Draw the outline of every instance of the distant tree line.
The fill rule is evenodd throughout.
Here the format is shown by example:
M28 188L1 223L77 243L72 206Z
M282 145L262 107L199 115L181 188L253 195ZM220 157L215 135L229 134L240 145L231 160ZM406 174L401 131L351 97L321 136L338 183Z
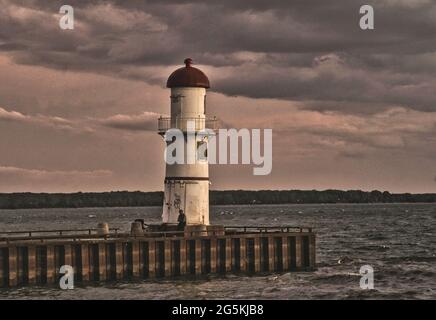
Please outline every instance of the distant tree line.
M413 203L422 202L436 202L436 194L412 194L408 193L398 194L393 194L386 191L382 192L376 190L369 192L358 190L351 190L347 191L337 190L326 190L322 191L312 190L267 190L255 191L234 190L230 191L211 191L211 204L289 204L332 203L394 203L409 202Z
M80 192L67 194L61 193L18 193L0 194L0 209L40 208L71 208L94 207L124 207L147 206L153 206L162 205L163 192L132 192L122 191L119 192L85 193Z
M210 191L210 201L211 205L252 204L292 204L315 203L401 203L436 202L436 194L412 194L408 193L398 194L376 191L366 192L358 190L343 191L339 190L326 190L322 191L310 190L285 190L281 191L273 190L255 191L235 190L227 191ZM118 192L86 193L81 192L68 194L58 193L16 193L0 194L0 209L43 208L70 208L93 207L124 207L147 206L161 206L163 202L163 192L134 192L120 191Z

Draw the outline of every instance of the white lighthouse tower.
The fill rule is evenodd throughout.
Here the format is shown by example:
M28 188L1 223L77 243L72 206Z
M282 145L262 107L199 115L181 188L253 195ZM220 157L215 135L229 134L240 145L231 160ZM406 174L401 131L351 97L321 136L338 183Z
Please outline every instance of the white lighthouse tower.
M170 129L180 129L184 134L184 144L185 150L192 150L207 142L207 138L199 136L193 139L187 139L188 128L196 133L206 128L215 129L215 119L210 120L206 118L206 91L210 86L207 76L200 70L192 66L192 59L188 58L184 61L185 67L179 68L170 75L167 81L167 87L171 89L171 110L169 118L160 118L158 124L159 134L164 135ZM180 208L185 212L187 225L209 225L209 174L207 157L196 155L195 163L187 161L182 163L166 164L166 169L164 185L164 198L162 219L164 224L172 224L177 222Z

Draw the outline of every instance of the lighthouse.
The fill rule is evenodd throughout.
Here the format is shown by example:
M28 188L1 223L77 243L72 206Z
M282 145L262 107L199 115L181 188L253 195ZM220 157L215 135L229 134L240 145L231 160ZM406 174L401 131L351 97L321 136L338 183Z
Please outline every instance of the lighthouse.
M165 137L169 129L179 129L183 134L184 150L190 150L207 149L208 135L196 134L209 129L216 129L216 120L206 118L206 91L210 86L208 77L200 70L192 66L192 59L188 58L184 60L185 66L176 70L169 76L166 86L171 90L170 101L170 117L160 117L158 121L158 133ZM183 163L166 163L164 186L164 194L162 220L164 224L176 224L180 209L185 213L187 225L209 225L209 172L207 156L207 151L201 155L196 153L194 162L188 161L185 153ZM188 137L188 133L194 133L194 138ZM172 141L166 141L167 147Z

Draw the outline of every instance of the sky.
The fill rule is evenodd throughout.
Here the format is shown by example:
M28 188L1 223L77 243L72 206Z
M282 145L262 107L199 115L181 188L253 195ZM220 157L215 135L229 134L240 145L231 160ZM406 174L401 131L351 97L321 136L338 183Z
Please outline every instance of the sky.
M253 176L251 165L210 165L211 189L339 189L386 190L392 192L436 192L436 2L432 0L334 0L286 0L154 1L84 1L0 0L0 192L60 192L133 190L152 191L163 189L164 169L164 142L156 132L158 116L169 114L169 91L165 86L169 73L183 65L184 58L191 57L195 65L206 73L211 83L207 99L208 116L218 116L223 126L234 128L271 128L273 132L273 168L269 176ZM361 30L359 9L362 4L374 5L376 30ZM74 7L75 30L61 30L59 9L64 3Z

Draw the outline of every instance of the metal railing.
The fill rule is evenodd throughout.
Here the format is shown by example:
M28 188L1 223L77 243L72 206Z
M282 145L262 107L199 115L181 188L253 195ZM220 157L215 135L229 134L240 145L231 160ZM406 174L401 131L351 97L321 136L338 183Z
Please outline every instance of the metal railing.
M295 233L312 232L312 228L310 227L283 226L226 226L224 227L226 231L226 232L233 231L233 232L242 233L255 233L253 232L262 233L273 233L278 232L285 233L293 232Z
M199 118L201 117L183 118L160 117L158 120L158 133L162 134L166 132L167 130L172 129L178 129L184 132L188 130L188 126L191 126L192 130L199 131L199 130L210 129L214 131L218 129L218 121L216 117L212 118Z
M0 231L0 235L22 235L27 234L27 237L31 237L36 235L34 234L40 234L42 233L50 235L68 235L68 233L76 233L81 232L82 234L85 233L89 235L96 233L98 229L94 228L87 228L83 229L64 229L42 230L36 230L14 231ZM120 229L118 228L109 228L109 231L113 231L116 235Z
M68 240L73 241L95 239L101 239L140 238L155 238L182 237L227 236L245 234L260 234L283 233L311 233L313 228L307 227L283 226L224 226L223 229L201 230L192 230L178 231L174 230L168 231L147 231L147 227L144 231L144 234L132 234L128 232L121 233L119 228L110 228L110 233L105 235L101 235L97 233L97 229L73 229L51 230L37 230L0 232L0 242L5 242L7 243L21 241L39 241L43 242L46 240Z

